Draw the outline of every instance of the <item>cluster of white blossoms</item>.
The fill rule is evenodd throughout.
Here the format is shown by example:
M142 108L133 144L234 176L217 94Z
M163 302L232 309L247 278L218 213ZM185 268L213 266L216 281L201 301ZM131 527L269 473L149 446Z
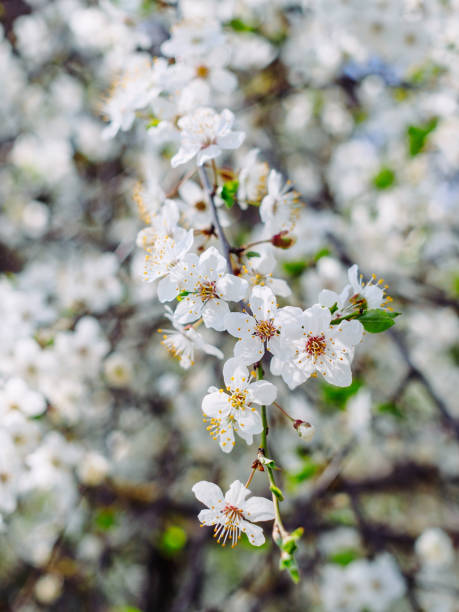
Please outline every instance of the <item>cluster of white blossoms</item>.
M212 58L224 59L225 37L218 22L202 19L178 24L160 50L175 61L171 64L157 58L149 68L144 65L140 74L120 83L125 95L111 98L106 107L111 119L110 134L114 135L119 127L127 130L139 105L155 127L150 132L155 143L163 142L166 130L175 131L174 137L168 136L179 150L169 159L172 169L187 164L187 171L169 197L160 187L152 197L138 189L135 196L141 215L149 224L138 233L137 245L146 251L144 277L147 282L156 282L158 301L171 304L165 314L174 329L160 329L163 344L186 370L195 362L195 350L223 358L222 351L206 342L198 329L199 325L235 337L233 355L223 363L224 388L210 387L202 402L202 410L208 431L224 453L230 453L235 445L235 433L251 446L255 436L261 435L261 450L250 478L266 463L273 491L274 475L266 446L267 422L266 407L272 405L278 395L275 383L260 379L265 369L281 377L292 390L318 374L333 386L346 387L353 381L351 368L355 349L362 339L365 325L357 319L372 313L384 321L381 329L373 330L369 320L367 329L379 332L393 324L380 282L363 284L355 264L349 271L349 283L340 294L324 289L313 306L304 310L297 306L279 306L276 295L288 297L292 289L281 279L272 278L277 250L282 252L293 244L298 216L302 207L298 195L276 170L259 161L256 148L248 153L241 168L234 170L228 166L228 156L221 167L216 161L242 145L246 133L233 129L236 116L228 109L219 110L208 105L212 99L218 106L222 82L228 89L233 83L220 63L217 81ZM199 515L203 524L215 524L218 541L226 542L228 536L234 546L244 531L256 547L264 541L260 528L249 527L248 516L240 493L232 490L243 485L236 480L224 501L220 489L209 483L199 483L192 490L211 509ZM231 209L236 202L242 210L258 206L262 240L253 244L271 245L271 250L251 251L251 245L231 246L225 233L232 230L231 210L223 217L223 208ZM279 514L269 512L264 520L274 518L282 546L290 536L283 526ZM291 418L297 433L305 437L310 424ZM263 498L253 498L250 507L255 518L257 503L268 504ZM159 102L165 100L167 112L162 114ZM199 173L200 185L194 178ZM272 503L278 503L274 493Z
M173 568L179 600L166 595L157 607L180 608L184 592L189 609L215 607L221 593L235 591L220 607L250 609L269 597L273 608L390 611L400 605L454 612L457 530L451 501L459 472L458 419L455 369L458 359L456 301L458 291L456 218L459 186L458 0L341 0L188 0L155 2L139 0L26 0L5 4L0 31L0 580L6 607L33 611L46 607L88 607L88 597L108 608L152 607L158 582L148 573ZM269 528L280 551L280 566L298 580L298 566L304 567L302 588L286 590L283 580L254 564L249 589L245 563L206 547L193 530L197 506L192 494L207 507L197 516L205 532L210 525L219 544L262 546ZM362 535L361 543L326 556L310 551L343 522ZM211 562L223 554L239 588L200 582ZM196 551L207 555L194 589L180 588ZM382 275L387 279L405 314L394 334L373 337L393 325L395 317ZM304 522L309 538L294 558L301 531L293 527ZM141 231L132 198L145 225ZM185 562L174 563L178 549Z
M327 565L323 568L321 588L324 609L328 612L334 612L338 610L349 612L359 612L364 609L370 609L375 612L383 612L391 609L392 605L404 595L406 587L395 560L388 552L377 556L372 562L364 559L355 560L345 567L341 568L334 565Z

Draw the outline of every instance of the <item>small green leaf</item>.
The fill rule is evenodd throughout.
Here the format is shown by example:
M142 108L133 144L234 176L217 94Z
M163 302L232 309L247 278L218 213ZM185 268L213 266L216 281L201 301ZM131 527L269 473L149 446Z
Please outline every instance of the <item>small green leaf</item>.
M239 185L239 180L231 180L226 182L225 182L222 188L221 192L221 196L224 201L227 208L232 208L235 202Z
M185 290L178 294L176 298L179 302L183 300L183 298L189 295L191 293Z
M245 253L245 256L249 258L258 257L262 256L260 254L260 253L253 251L249 251Z
M298 567L295 558L291 555L285 552L283 552L280 559L279 564L279 570L287 570L293 582L298 583L300 578Z
M109 507L105 507L98 510L94 518L94 523L97 528L102 531L108 531L116 526L116 514L114 509Z
M459 366L459 343L455 343L457 344L453 344L449 349L448 352L451 358L455 365Z
M285 272L290 276L294 278L299 277L304 271L308 266L308 262L301 260L297 261L289 261L283 262L282 266Z
M352 549L345 549L337 552L333 554L329 557L329 561L336 564L340 565L344 567L348 565L359 557L358 553Z
M320 468L319 464L314 462L307 457L301 470L294 474L288 475L292 482L297 484L305 481L311 478L316 475Z
M343 411L349 398L357 393L362 386L362 382L358 379L354 379L349 387L339 387L323 382L321 384L322 398L325 403L333 407L334 406Z
M398 406L398 405L393 402L388 402L380 404L377 408L378 412L391 415L399 419L403 419L404 415Z
M408 127L407 131L409 150L410 155L413 157L417 155L424 150L429 135L437 126L438 122L438 118L434 118L422 125L412 125Z
M365 330L370 333L379 333L385 331L394 325L394 318L401 313L391 313L382 309L371 309L366 312L357 319L362 323Z
M161 539L161 548L167 553L174 553L183 549L187 541L187 535L184 529L180 526L172 525L167 528L163 533Z
M304 530L301 526L292 532L286 537L283 540L280 547L282 550L291 555L296 551L298 547L296 542L303 536Z
M320 249L314 254L313 260L314 258L314 262L317 262L323 257L330 255L331 253L330 249L326 247L324 247Z
M270 488L271 492L281 501L285 500L282 492L280 488L274 485L271 485Z
M233 18L228 24L234 31L239 32L256 32L257 28L254 26L243 21L242 19L238 18Z
M147 129L154 127L156 127L159 125L160 121L161 120L156 117L152 117L147 124Z
M378 174L373 177L372 182L375 188L379 190L384 190L390 188L394 184L395 180L395 173L391 169L387 167L382 167Z

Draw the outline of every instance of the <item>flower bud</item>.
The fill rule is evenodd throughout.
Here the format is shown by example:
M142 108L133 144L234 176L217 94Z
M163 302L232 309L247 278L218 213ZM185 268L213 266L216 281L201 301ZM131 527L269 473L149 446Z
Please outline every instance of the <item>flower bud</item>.
M308 442L313 438L315 431L315 427L308 422L300 420L296 420L293 425L297 432L299 436Z
M284 231L275 235L271 238L271 242L274 246L278 248L287 249L294 245L295 241L296 241L294 237L286 235L288 233Z

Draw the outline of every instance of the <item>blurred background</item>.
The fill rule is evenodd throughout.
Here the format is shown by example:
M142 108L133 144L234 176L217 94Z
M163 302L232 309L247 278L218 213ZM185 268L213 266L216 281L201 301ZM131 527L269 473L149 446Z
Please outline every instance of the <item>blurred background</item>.
M458 612L457 549L459 542L458 260L459 148L459 2L455 0L208 0L168 1L2 0L0 8L0 610L30 612L42 610L108 612L190 611ZM395 327L382 335L368 336L355 355L352 386L337 389L317 378L291 392L278 380L282 406L315 426L314 440L303 442L280 413L270 412L272 452L281 466L282 510L287 528L305 527L298 557L302 578L298 586L278 570L278 548L270 540L258 551L242 541L235 550L220 548L196 519L200 508L190 490L198 479L218 482L224 491L235 478L246 481L255 450L239 443L229 458L222 455L202 424L201 401L209 385L220 385L221 362L201 352L190 369L183 369L161 344L157 329L167 324L154 285L142 283L143 255L134 243L143 224L135 201L155 199L160 188L172 191L181 175L169 166L178 145L170 134L160 138L143 118L107 140L104 116L114 81L136 56L159 56L173 24L183 19L216 21L225 36L226 68L237 77L237 88L215 94L215 107L232 109L247 138L234 160L238 169L252 147L260 149L257 172L263 174L264 161L291 180L303 201L293 248L277 253L276 277L287 279L294 294L283 303L309 307L323 288L340 291L347 282L347 268L356 262L367 280L372 273L384 278L400 316ZM258 208L228 211L228 231L233 244L244 244L259 237ZM206 330L206 339L231 356L233 342ZM266 495L266 480L258 474L251 487L256 495Z

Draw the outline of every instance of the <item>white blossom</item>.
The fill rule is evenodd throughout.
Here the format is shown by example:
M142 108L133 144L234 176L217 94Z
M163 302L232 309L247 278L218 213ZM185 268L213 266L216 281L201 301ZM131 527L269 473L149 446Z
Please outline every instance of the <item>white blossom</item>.
M225 545L227 541L231 542L232 547L236 546L243 533L247 536L249 542L254 546L261 546L265 541L262 528L252 522L269 521L274 519L274 509L272 501L262 497L252 497L247 499L251 492L240 481L236 480L231 485L225 496L218 485L207 481L200 481L193 486L192 490L198 500L209 508L201 511L198 516L202 526L214 526L214 536L221 545Z
M239 182L238 193L238 204L243 209L247 209L249 204L256 204L260 203L267 193L267 182L269 171L269 167L267 163L258 161L257 157L259 153L259 149L252 149L243 160L238 178Z
M237 359L231 358L224 364L223 373L226 390L211 387L208 394L204 397L202 404L202 411L209 419L210 423L207 428L213 439L219 440L219 445L223 452L230 453L235 443L234 436L234 431L250 445L253 440L253 435L260 434L263 428L260 415L252 404L263 405L269 405L276 399L277 393L276 387L272 383L262 380L253 381L252 377L246 367L240 364Z
M275 297L270 287L255 286L251 293L249 304L252 314L242 313L229 313L225 318L225 327L229 333L239 339L234 348L234 355L246 365L260 361L264 354L266 349L275 354L281 349L281 341L280 336L283 324L291 317L291 307L286 307L278 310Z
M172 322L174 329L168 329L162 328L157 331L162 334L161 344L167 349L171 356L178 360L182 368L189 369L195 362L195 351L197 350L221 359L223 358L223 354L221 350L209 343L206 343L201 334L191 326L183 326L177 322L170 308L164 315Z
M238 302L246 297L248 290L248 284L246 280L226 272L227 268L227 262L215 247L210 247L199 257L192 253L184 257L182 262L172 270L168 277L160 282L158 288L158 296L161 302L170 301L183 292L174 315L178 323L185 324L197 320L202 316L205 325L219 331L225 330L224 318L229 312L227 301Z
M20 378L15 377L8 380L5 384L4 388L0 390L0 414L3 418L9 413L16 411L20 412L26 416L31 417L37 416L43 413L46 408L46 403L43 396L39 393L30 389L26 383Z
M388 306L392 299L390 296L385 295L385 289L388 289L387 285L383 286L384 281L381 279L376 282L376 275L373 274L370 280L365 285L362 275L358 276L358 266L355 264L348 269L348 278L349 282L339 294L328 289L322 290L319 295L319 303L330 308L336 305L337 308L336 313L341 316L345 315L353 311L357 308L377 309L386 307L391 310Z
M146 250L144 276L145 281L151 282L167 275L188 252L193 244L193 229L187 230L177 225L179 215L178 208L175 202L171 200L166 200L159 212L152 217L150 226L140 231L137 237L137 245Z
M226 109L219 113L208 107L202 107L189 114L184 116L177 122L181 132L181 143L179 151L171 160L172 167L176 167L187 162L197 155L197 165L201 166L207 161L217 157L226 149L237 149L242 143L246 134L242 132L233 132L234 115L230 110Z
M293 230L298 219L300 206L298 193L293 190L289 181L282 185L282 175L275 170L271 170L269 174L267 183L268 191L262 201L260 208L260 216L266 228L266 233L272 235L280 233L282 231L289 232Z
M289 387L293 389L304 382L317 371L331 384L343 387L350 385L352 381L351 364L354 353L354 348L361 340L363 328L359 321L343 321L338 325L331 325L331 315L330 310L317 304L301 313L299 311L297 318L292 320L288 328L284 333L282 351L274 356L271 362L271 372L276 375L281 375Z
M417 538L415 545L415 550L421 561L426 567L435 568L444 568L453 564L455 556L454 549L451 540L447 533L443 529L436 527L429 527Z

